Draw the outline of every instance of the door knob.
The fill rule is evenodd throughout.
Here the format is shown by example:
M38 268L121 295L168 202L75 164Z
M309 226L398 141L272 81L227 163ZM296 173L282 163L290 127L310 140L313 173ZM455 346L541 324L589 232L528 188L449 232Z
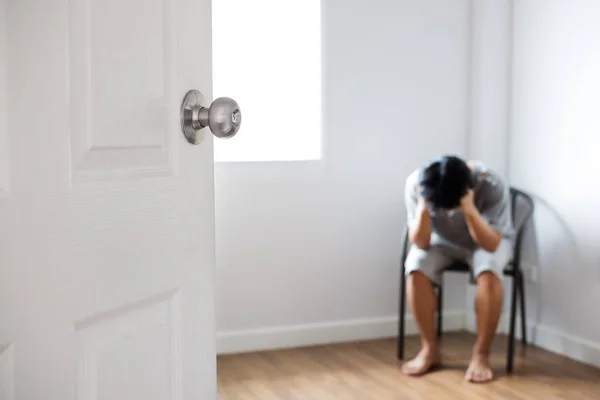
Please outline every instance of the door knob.
M190 144L199 144L202 140L202 130L207 126L216 137L225 139L233 137L239 130L242 118L240 108L236 101L230 98L224 97L217 98L208 106L204 97L198 90L189 90L185 96L182 102L180 111L181 127L183 133Z

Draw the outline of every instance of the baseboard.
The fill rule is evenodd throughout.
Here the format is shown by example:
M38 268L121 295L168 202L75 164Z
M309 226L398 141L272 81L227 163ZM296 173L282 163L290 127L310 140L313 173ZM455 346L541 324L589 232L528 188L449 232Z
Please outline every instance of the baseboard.
M327 344L395 337L397 333L397 316L387 317L279 327L225 332L217 334L217 354L227 354ZM534 322L528 322L527 335L529 343L539 347L577 361L600 368L600 344L595 342L565 333L543 325L538 325ZM474 314L458 311L445 311L443 323L445 332L466 330L470 332L476 332L476 318ZM410 335L417 333L416 325L411 315L406 315L406 333ZM502 315L498 328L498 333L508 333L508 316ZM517 318L516 327L516 338L520 339L521 328L519 318Z
M564 356L580 362L600 368L600 344L586 339L564 333L554 329L542 325L538 325L535 330L535 335L533 341L535 345L550 351Z
M589 340L565 333L555 329L529 321L527 324L527 338L529 343L536 346L549 351L591 366L600 367L600 344ZM465 318L466 322L466 331L476 333L476 319L474 313L467 313ZM508 333L509 321L508 315L504 314L501 318L498 329L499 333ZM517 317L515 335L518 341L521 337L521 325L518 315Z
M260 329L224 332L217 334L217 354L227 354L317 345L395 337L398 329L398 320L397 316L379 318L352 320L302 325L277 327ZM446 332L463 330L465 325L465 311L444 311L443 328ZM406 334L417 334L417 328L411 315L406 315Z

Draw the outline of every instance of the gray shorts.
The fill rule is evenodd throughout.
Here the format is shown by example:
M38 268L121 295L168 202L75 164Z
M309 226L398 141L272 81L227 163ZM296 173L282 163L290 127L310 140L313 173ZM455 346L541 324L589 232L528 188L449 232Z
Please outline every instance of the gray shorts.
M443 269L454 261L462 261L467 263L471 267L471 271L475 279L482 273L486 271L490 271L496 274L500 279L504 269L512 259L513 253L512 243L504 238L500 243L496 251L492 253L482 249L469 250L438 244L431 245L428 250L423 250L413 245L409 251L405 263L405 270L407 275L414 271L419 271L429 278L434 284L439 284Z

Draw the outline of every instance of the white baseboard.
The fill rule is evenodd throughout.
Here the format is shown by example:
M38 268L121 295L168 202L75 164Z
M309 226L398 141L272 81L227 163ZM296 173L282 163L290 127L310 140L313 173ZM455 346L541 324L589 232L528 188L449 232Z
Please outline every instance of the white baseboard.
M600 343L596 343L589 340L564 333L542 325L538 325L535 330L534 342L537 346L580 362L600 368Z
M600 344L589 340L565 333L555 329L542 325L538 325L534 322L528 322L527 331L527 335L528 343L549 351L580 362L600 368ZM476 319L474 313L466 313L466 331L476 333ZM498 329L499 333L508 333L508 324L509 320L508 315L504 314L501 318ZM521 338L521 326L518 314L515 331L517 340Z
M398 320L396 316L387 317L322 323L268 328L250 330L223 332L217 334L217 354L226 354L307 346L324 344L366 340L395 337L398 329ZM447 332L463 330L465 325L465 311L444 311L443 329ZM411 314L406 314L406 334L417 334L417 329Z
M395 337L397 333L397 316L386 317L278 327L217 333L217 354L227 354L307 346ZM529 322L527 329L528 342L536 346L586 364L600 367L600 344L541 325ZM445 332L466 330L470 332L476 332L476 318L474 314L458 311L445 311L443 324ZM406 315L406 334L412 335L417 333L416 325L411 315ZM502 315L498 329L498 333L508 333L508 315ZM520 340L520 321L517 316L516 331L516 337Z

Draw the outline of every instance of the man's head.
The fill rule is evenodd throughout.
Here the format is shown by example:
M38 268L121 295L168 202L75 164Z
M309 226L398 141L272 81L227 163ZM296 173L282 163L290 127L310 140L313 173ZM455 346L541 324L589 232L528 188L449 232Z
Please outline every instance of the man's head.
M446 155L430 163L421 170L419 181L421 189L421 194L434 210L451 210L459 207L461 198L471 189L474 187L474 181L471 170L465 161L455 156Z

